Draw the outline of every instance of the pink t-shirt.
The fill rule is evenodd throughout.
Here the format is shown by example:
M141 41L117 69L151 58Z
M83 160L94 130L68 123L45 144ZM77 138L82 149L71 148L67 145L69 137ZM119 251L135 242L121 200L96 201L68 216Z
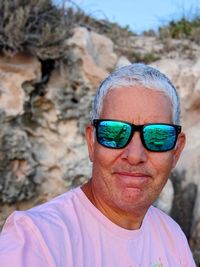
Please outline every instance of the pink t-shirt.
M88 199L79 187L44 204L24 212L15 212L8 218L0 236L0 267L89 267L191 267L195 266L186 238L178 225L168 216L154 207L150 207L139 230L127 230L118 226L113 223L98 210L94 206Z

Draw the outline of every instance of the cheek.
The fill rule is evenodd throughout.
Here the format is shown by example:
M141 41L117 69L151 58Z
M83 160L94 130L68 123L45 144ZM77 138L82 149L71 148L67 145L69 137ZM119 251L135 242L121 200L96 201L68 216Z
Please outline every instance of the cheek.
M105 148L98 146L94 149L93 166L92 175L93 185L93 189L100 194L105 196L105 194L108 195L112 186L112 174L113 158L112 153Z
M155 171L155 173L158 177L162 177L159 179L167 179L171 171L173 164L173 157L172 152L168 151L170 152L159 153L153 154L150 161Z
M103 172L112 172L112 167L119 156L119 152L117 150L109 149L103 147L97 144L96 144L94 148L93 166L94 167L93 169L99 168L102 169Z

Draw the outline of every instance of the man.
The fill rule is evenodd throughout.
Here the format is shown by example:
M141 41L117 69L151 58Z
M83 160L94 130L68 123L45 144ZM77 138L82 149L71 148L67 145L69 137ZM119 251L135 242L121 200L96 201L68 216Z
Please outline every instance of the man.
M47 203L24 212L16 212L9 217L2 232L0 240L0 267L12 266L35 267L48 266L53 267L80 266L91 267L97 266L108 267L191 267L195 266L186 238L178 225L167 215L152 206L168 179L170 172L175 166L185 145L185 136L179 125L180 109L179 99L175 88L168 78L155 69L142 64L134 64L115 70L100 86L95 97L91 114L91 122L86 129L86 136L90 159L93 163L92 178L84 185L60 196Z

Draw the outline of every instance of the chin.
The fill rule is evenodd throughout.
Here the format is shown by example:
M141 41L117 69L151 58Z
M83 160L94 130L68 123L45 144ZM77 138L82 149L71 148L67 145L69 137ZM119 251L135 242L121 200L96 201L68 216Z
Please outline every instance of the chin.
M141 209L141 212L144 208L146 210L151 204L152 203L148 204L150 203L139 195L137 194L129 194L131 193L123 195L121 198L119 198L114 201L115 205L116 206L122 210L128 212L133 212L137 210L137 209Z

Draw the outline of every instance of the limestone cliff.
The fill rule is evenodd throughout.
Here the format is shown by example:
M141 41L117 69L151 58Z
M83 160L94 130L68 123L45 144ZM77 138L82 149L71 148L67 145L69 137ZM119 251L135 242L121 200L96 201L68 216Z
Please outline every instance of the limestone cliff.
M89 118L89 111L92 98L98 85L115 67L130 63L125 55L119 54L114 50L114 43L107 37L83 27L77 27L70 38L65 41L65 53L62 60L42 60L35 56L26 53L17 53L11 57L4 54L0 55L0 123L1 127L0 140L0 220L1 224L10 212L15 209L24 209L48 200L65 191L86 181L91 176L91 165L88 158L84 135L84 128ZM189 49L182 55L181 41L170 40L170 51L166 53L164 42L155 37L134 36L130 40L129 47L136 53L145 54L154 53L159 57L151 64L167 74L178 88L182 102L182 124L187 136L187 145L179 164L174 172L157 204L168 212L173 214L177 220L183 220L182 226L190 238L192 230L192 244L196 256L199 252L199 243L194 240L199 237L200 205L200 193L196 193L200 186L200 138L200 48L188 40Z

